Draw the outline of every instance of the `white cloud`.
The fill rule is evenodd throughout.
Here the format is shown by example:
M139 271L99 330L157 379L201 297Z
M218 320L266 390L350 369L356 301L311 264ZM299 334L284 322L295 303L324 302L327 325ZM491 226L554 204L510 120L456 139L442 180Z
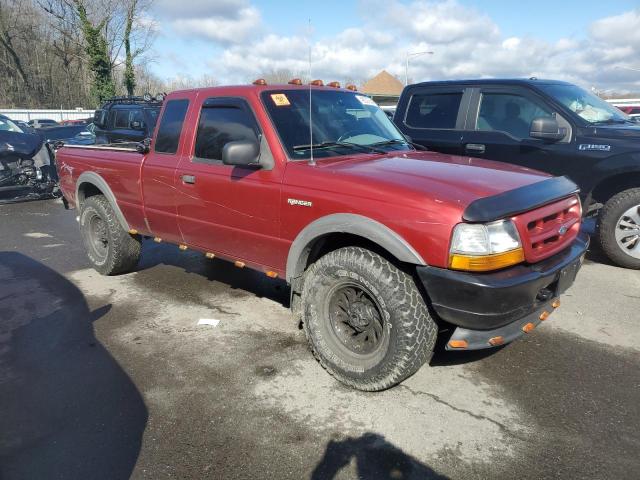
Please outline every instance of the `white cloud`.
M179 18L172 22L173 29L179 34L196 36L225 44L230 44L243 42L253 36L255 38L256 30L260 28L261 20L259 11L253 7L247 7L240 10L231 17L221 16L211 16L199 18Z
M563 79L590 87L640 90L640 79L637 73L620 70L623 65L640 68L640 9L600 19L589 26L583 38L566 37L553 42L524 36L505 37L492 19L475 9L450 0L439 2L416 0L408 4L397 0L361 2L360 18L356 25L328 38L316 33L312 41L313 77L327 80L366 79L384 68L403 79L406 53L433 50L436 54L413 57L410 64L410 77L415 81L442 79L484 77L536 77ZM259 11L244 0L223 0L215 10L206 11L207 1L198 0L189 7L190 12L172 21L174 29L184 35L196 35L218 43L223 51L207 64L223 83L243 82L252 76L268 71L286 68L298 73L307 71L308 39L303 35L282 36L269 31L268 25L263 25Z

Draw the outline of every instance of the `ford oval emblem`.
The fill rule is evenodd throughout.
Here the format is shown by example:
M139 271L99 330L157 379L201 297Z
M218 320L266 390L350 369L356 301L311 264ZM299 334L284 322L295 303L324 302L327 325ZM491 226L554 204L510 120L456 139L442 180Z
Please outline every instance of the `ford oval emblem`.
M569 228L565 225L564 225L559 228L558 233L559 235L563 235L567 233L568 229Z

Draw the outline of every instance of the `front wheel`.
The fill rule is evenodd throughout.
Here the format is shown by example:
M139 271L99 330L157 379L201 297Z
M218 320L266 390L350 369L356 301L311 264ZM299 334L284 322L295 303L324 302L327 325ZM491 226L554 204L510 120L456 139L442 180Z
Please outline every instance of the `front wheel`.
M94 269L103 275L113 275L130 271L137 265L141 251L141 241L139 236L130 234L122 228L111 205L103 195L95 195L86 199L82 205L80 215L80 230L87 255Z
M635 269L640 269L640 188L633 188L619 193L614 196L605 204L600 213L599 222L599 235L601 247L607 256L614 262L623 267Z
M303 305L303 326L312 351L322 366L339 381L360 390L371 391L383 390L399 383L414 373L431 358L437 334L437 328L412 277L376 253L359 247L347 247L330 252L312 265L305 274L302 297Z

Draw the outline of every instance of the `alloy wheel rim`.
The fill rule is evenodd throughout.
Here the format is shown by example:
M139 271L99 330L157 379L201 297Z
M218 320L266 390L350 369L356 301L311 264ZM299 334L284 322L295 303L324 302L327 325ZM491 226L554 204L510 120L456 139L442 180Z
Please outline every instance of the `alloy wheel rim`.
M621 250L632 257L640 259L640 205L637 205L630 208L621 215L616 225L615 234L616 241Z
M375 298L365 287L355 283L347 283L336 286L328 296L328 306L331 328L334 334L343 346L353 353L364 356L373 354L381 347L386 330L384 326L382 311Z
M100 217L96 215L89 220L89 230L88 228L89 243L95 255L101 260L107 257L108 247L109 242L107 226L106 222Z

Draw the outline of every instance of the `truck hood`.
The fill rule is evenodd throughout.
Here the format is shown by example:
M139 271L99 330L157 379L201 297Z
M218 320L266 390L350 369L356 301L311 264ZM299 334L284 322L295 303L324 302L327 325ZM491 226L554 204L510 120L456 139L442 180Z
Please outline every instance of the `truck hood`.
M393 152L383 156L364 155L323 160L319 161L316 168L327 173L331 173L332 182L335 186L342 180L346 181L350 193L361 196L375 195L376 200L386 196L388 202L416 203L423 206L425 201L440 204L447 203L463 209L475 200L495 195L527 185L549 179L549 174L509 164L468 157L451 156L432 152L411 152Z
M604 139L621 139L636 140L640 143L640 125L624 124L626 125L615 124L611 125L605 125L593 127L591 134L596 137Z

